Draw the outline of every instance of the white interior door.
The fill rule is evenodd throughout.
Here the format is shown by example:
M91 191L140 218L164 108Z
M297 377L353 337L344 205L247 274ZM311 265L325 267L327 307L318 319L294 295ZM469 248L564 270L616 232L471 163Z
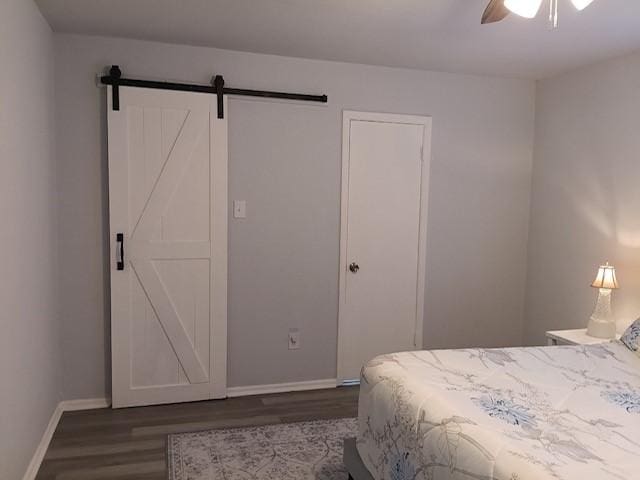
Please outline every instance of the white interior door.
M190 401L226 396L227 234L227 121L216 117L215 96L199 93L120 87L120 111L112 111L111 87L108 96L109 185L111 250L112 400L114 407ZM117 264L123 257L124 262L120 270Z
M417 349L422 347L427 197L431 127L431 118L424 117L354 112L344 112L343 140L342 206L338 359L338 380L345 381L358 379L361 368L368 360L380 354Z

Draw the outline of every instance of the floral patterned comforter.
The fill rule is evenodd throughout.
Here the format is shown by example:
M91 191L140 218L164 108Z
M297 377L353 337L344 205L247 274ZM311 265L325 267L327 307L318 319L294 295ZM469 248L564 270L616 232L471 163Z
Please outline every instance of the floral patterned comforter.
M640 358L618 342L595 346L449 350L396 353L375 358L363 368L360 388L358 450L363 461L376 480L490 480L622 480L640 479Z

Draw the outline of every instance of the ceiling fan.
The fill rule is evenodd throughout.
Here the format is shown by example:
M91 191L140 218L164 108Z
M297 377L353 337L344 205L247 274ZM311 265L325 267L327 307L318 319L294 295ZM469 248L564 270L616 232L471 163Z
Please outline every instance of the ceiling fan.
M483 14L481 23L484 24L497 22L503 20L508 14L513 13L528 18L534 18L540 10L543 0L490 0ZM557 26L558 8L558 0L550 0L550 21L552 21L554 26ZM593 0L571 0L576 9L582 10L592 3Z

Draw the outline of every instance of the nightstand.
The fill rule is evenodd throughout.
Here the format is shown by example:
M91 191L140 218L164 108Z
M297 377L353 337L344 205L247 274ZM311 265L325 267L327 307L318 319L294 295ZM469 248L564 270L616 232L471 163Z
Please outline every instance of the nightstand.
M611 342L610 340L597 338L587 335L587 329L574 329L570 330L565 330L547 331L546 334L549 346L560 345L593 345ZM620 334L615 337L620 340Z

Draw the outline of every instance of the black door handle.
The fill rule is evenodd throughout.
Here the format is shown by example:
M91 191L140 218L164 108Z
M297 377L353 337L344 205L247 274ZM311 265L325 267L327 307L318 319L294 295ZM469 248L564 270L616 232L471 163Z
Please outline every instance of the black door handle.
M121 271L124 270L124 237L123 233L117 233L116 237L117 249L118 253L117 270Z

